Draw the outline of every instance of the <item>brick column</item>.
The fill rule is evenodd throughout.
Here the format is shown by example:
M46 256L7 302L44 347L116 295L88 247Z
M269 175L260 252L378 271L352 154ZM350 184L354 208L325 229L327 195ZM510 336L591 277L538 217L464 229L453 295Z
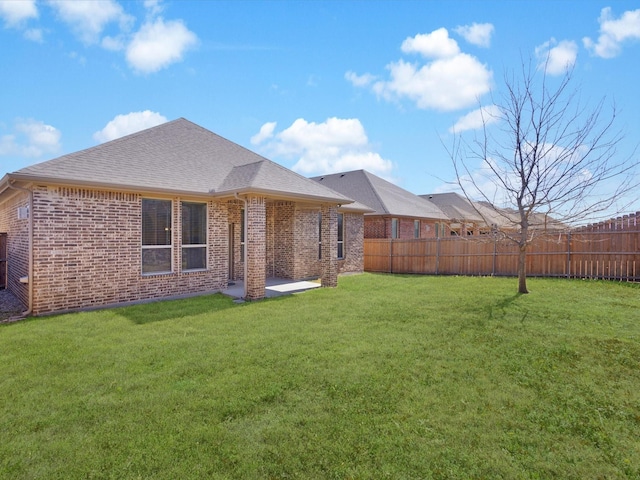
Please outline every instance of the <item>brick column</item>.
M337 274L338 270L337 257L337 207L334 205L328 206L324 204L321 208L322 221L321 234L321 283L323 287L337 287Z
M264 298L265 294L266 278L266 202L264 197L254 196L247 197L246 210L247 225L246 230L246 255L245 262L247 263L246 270L246 300L254 300Z

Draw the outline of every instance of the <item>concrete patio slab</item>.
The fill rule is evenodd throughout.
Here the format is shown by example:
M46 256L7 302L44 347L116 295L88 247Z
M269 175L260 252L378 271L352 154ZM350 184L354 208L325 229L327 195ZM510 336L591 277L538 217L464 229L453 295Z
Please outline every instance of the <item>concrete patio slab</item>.
M294 281L286 279L272 278L266 279L265 296L267 298L302 292L311 289L317 288L321 286L320 282L308 281ZM236 281L231 284L222 293L237 299L240 299L244 297L244 281Z

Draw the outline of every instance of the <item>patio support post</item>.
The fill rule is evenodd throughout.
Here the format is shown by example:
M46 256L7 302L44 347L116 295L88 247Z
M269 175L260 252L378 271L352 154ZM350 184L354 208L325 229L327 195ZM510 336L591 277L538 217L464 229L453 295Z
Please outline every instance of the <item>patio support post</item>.
M337 255L337 206L333 205L323 205L321 208L321 223L322 227L321 236L321 285L324 287L336 287L338 270Z
M264 197L258 196L248 196L246 199L246 240L245 244L246 252L245 260L246 264L245 286L246 300L255 300L264 298L265 294L266 280L266 201Z

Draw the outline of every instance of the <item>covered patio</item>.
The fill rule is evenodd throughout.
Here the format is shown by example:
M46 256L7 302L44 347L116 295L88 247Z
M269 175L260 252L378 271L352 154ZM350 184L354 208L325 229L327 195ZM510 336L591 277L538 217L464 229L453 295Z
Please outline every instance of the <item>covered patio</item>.
M288 279L270 277L266 279L265 294L267 298L280 296L288 294L298 293L312 289L317 288L321 286L320 280L311 280L295 281ZM243 280L237 280L230 283L228 287L222 293L235 299L244 299L245 295L245 289Z

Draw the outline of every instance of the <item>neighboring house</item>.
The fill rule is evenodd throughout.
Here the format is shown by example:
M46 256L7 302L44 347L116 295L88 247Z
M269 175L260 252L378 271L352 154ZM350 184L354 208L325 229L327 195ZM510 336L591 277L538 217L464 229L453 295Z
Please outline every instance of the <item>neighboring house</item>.
M518 212L512 209L498 208L485 201L472 202L464 196L454 192L445 193L420 195L423 199L429 200L438 206L450 219L450 231L451 235L465 236L470 235L481 235L490 233L495 230L506 232L518 231L519 216ZM531 230L557 230L567 228L564 224L548 216L537 213L532 213L529 218Z
M431 202L416 195L365 170L352 171L314 177L312 179L319 183L345 195L370 208L371 212L365 214L364 238L432 238L448 234L448 218L438 207Z
M450 221L450 234L461 236L486 234L491 232L493 227L505 221L503 220L497 212L487 207L476 202L470 202L466 197L454 192L436 194L420 195L421 198L428 200L435 204L446 214Z
M340 271L363 272L364 207L344 196L225 139L183 118L119 139L6 174L0 181L0 232L7 232L8 287L34 314L38 314L174 296L224 290L230 281L244 280L246 299L258 299L264 296L267 275L296 280L321 277L322 286L336 286Z

